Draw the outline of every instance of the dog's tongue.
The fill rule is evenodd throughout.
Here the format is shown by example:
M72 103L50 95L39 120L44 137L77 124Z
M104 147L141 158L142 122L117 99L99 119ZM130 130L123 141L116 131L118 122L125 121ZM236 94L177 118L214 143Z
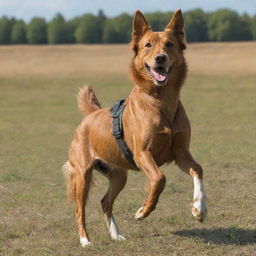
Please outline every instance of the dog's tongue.
M161 74L157 72L152 68L150 70L156 80L160 81L164 81L166 79L167 75L168 74Z

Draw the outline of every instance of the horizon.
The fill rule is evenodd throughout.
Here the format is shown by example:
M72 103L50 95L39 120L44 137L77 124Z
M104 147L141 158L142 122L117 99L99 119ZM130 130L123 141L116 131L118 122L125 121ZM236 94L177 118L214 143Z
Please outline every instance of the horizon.
M0 0L0 17L5 16L23 20L28 23L33 17L40 17L44 18L48 21L52 19L57 13L61 13L65 18L69 20L75 17L88 13L97 14L99 10L103 10L106 16L111 18L119 15L122 13L127 13L131 15L138 9L145 13L160 11L162 12L173 11L180 9L184 12L199 8L206 12L212 12L221 9L227 8L236 12L240 15L246 13L251 16L256 15L256 0L247 1L242 2L238 0L228 0L224 2L219 0L210 3L204 0L196 0L192 2L188 0L184 0L181 2L178 0L173 0L171 4L169 0L160 0L156 2L153 0L148 0L147 4L135 1L136 0L123 0L121 3L116 0L109 0L107 3L102 0L94 0L94 3L90 2L84 3L83 0L77 0L71 3L67 0L45 0L44 2L32 0L26 0L22 2L22 6L19 8L20 0L12 0L11 2L7 0Z

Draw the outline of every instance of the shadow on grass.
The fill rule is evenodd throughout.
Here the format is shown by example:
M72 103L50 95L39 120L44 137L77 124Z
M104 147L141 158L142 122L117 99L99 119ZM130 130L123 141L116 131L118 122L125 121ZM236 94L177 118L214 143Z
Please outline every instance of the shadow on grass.
M218 245L224 244L243 245L256 244L256 230L250 229L243 229L232 227L231 228L205 229L197 229L185 230L173 232L173 234L180 236L193 238L197 238L202 239L205 243L209 243L211 242L215 244L220 244Z

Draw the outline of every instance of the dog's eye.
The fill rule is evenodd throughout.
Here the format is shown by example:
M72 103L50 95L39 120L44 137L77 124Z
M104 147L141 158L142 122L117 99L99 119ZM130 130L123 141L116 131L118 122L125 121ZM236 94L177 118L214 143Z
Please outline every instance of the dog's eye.
M148 42L145 46L145 47L150 48L152 46L151 43Z
M168 48L173 48L174 46L175 45L171 42L170 41L166 42L165 46Z

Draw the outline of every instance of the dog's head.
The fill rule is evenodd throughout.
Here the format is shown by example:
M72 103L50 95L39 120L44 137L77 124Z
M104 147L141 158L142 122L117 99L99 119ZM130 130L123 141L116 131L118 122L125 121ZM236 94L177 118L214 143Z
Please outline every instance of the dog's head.
M153 32L150 26L143 15L140 11L136 11L133 22L133 28L131 45L135 55L131 67L133 76L137 84L142 84L146 82L156 86L165 86L180 69L185 70L186 66L183 55L183 51L186 47L184 35L184 24L181 10L177 10L174 14L171 20L164 30L163 32Z

